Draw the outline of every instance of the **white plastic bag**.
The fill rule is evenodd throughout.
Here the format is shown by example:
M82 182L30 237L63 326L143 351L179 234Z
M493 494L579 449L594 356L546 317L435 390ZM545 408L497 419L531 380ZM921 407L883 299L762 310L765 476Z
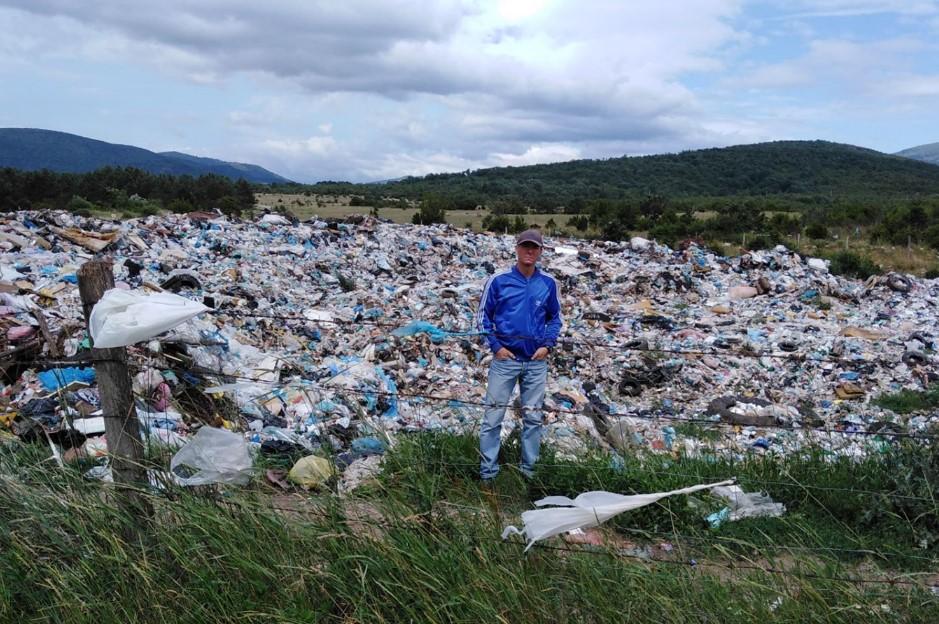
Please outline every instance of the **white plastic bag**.
M184 486L190 486L223 483L241 485L247 484L252 474L252 461L245 441L242 435L222 429L202 427L193 438L175 454L171 461L170 469L177 483ZM190 476L181 476L179 468L184 466L197 471Z
M732 485L735 481L730 480L717 483L698 485L668 492L634 495L630 496L601 491L594 491L581 494L574 499L562 496L552 496L544 498L534 503L538 508L552 504L555 508L531 510L522 513L523 529L519 530L514 526L507 526L502 534L502 540L513 534L524 535L529 541L525 552L537 541L576 529L596 526L620 513L648 505L670 496L691 493L720 486Z
M107 348L125 346L150 339L172 328L209 309L202 304L171 293L158 293L147 295L137 292L110 288L102 297L92 310L89 321L90 332L96 348Z
M786 512L785 504L775 502L768 494L758 493L745 493L740 486L733 485L728 487L716 487L711 494L730 501L730 512L725 519L732 521L748 518L763 517L780 517Z

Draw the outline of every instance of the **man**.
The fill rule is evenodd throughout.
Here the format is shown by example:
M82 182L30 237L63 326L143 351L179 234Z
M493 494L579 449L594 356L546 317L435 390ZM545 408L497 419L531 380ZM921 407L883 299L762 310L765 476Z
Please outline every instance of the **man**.
M499 472L498 458L501 428L507 405L518 383L522 408L521 457L521 472L530 478L539 455L542 418L541 410L545 393L548 355L556 343L562 324L558 285L554 278L540 271L536 265L542 254L543 241L540 231L532 229L519 234L516 241L516 265L510 270L492 276L485 285L477 314L479 330L485 333L493 356L488 378L486 408L480 433L481 477L484 483L490 484Z

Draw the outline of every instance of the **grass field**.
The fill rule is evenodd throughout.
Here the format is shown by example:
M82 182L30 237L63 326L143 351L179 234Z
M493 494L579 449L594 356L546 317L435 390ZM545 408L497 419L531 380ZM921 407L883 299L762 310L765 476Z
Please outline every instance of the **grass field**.
M371 211L371 206L349 206L350 197L341 196L309 196L285 194L257 194L258 205L265 205L274 208L285 208L298 217L304 219L316 216L326 219L333 218L342 218L355 214L369 215ZM485 209L477 211L447 211L446 216L448 223L460 227L469 227L477 231L481 231L483 219L489 214ZM397 223L412 223L411 219L418 209L414 208L380 208L377 215ZM564 226L570 215L556 214L527 214L522 216L526 223L544 227L552 218L560 228ZM508 215L510 221L517 215Z
M344 499L328 493L283 493L266 484L262 473L280 460L264 460L249 487L185 491L174 487L146 494L155 511L148 519L129 514L111 487L81 479L81 468L58 469L46 460L45 446L0 446L0 620L74 623L148 622L657 622L926 623L939 619L939 598L930 588L937 579L936 502L932 496L936 450L902 448L859 462L809 453L797 458L731 463L720 457L627 456L613 468L607 455L588 456L576 462L559 459L548 449L529 488L513 469L503 470L494 493L482 493L476 481L476 440L471 436L421 435L400 437L376 481ZM604 489L626 493L658 491L737 476L746 491L765 489L788 507L783 517L749 519L708 529L703 517L722 505L708 495L673 498L617 517L587 535L595 545L577 544L554 538L524 554L520 539L500 540L501 529L530 507L529 497ZM507 462L518 461L517 442L506 445Z

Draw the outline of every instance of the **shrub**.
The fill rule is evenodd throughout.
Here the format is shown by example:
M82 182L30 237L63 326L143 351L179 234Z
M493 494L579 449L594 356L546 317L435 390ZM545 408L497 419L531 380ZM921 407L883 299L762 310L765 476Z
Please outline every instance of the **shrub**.
M829 235L828 228L822 224L817 222L810 225L806 228L806 234L809 238L816 239L826 239Z
M882 268L875 264L869 259L852 252L843 251L834 254L829 257L831 262L830 267L831 273L844 276L865 279L873 275L881 274Z
M567 222L567 226L576 228L577 230L582 232L587 230L589 227L589 218L585 215L578 215L569 218Z
M73 195L67 206L68 210L80 216L91 216L91 212L96 206L91 202L78 195Z
M508 217L504 215L490 214L482 219L482 229L487 231L500 233L508 230L510 225Z
M168 210L174 213L187 213L193 211L193 207L192 204L185 200L181 199L175 199L166 206Z

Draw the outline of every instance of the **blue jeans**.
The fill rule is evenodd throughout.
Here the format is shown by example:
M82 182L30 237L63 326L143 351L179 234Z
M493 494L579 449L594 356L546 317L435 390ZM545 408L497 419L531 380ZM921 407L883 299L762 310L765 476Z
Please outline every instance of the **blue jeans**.
M493 479L499 472L498 459L501 429L507 405L513 394L517 382L519 386L522 409L521 454L521 471L530 477L539 454L542 424L542 407L545 394L547 371L547 361L519 361L510 359L502 360L494 359L490 367L487 386L486 407L480 432L480 450L481 458L480 475L482 479Z

